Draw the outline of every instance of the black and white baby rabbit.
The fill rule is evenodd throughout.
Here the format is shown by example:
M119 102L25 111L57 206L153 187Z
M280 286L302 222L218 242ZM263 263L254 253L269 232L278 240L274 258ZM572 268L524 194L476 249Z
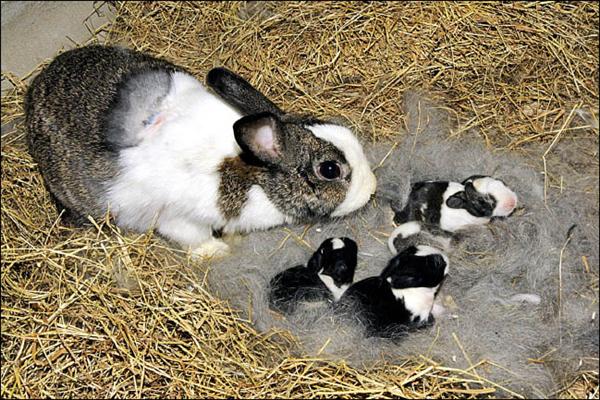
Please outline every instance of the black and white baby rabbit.
M123 48L100 46L88 46L62 53L34 79L26 95L26 121L29 150L38 165L54 201L66 220L78 224L85 223L88 216L101 219L108 209L119 226L140 231L153 229L199 256L225 254L229 246L212 236L213 230L229 233L263 229L290 222L302 222L348 214L363 206L374 192L376 181L357 139L347 127L312 119L298 118L285 113L242 78L220 67L209 74L209 84L217 94L207 88L183 68L161 59Z
M272 309L289 314L295 310L299 302L308 301L320 301L324 300L337 301L352 282L357 262L357 244L351 239L343 237L341 238L331 238L324 241L310 259L306 265L301 265L290 268L278 274L271 279L269 290L269 302Z
M379 276L367 278L351 285L341 298L335 305L335 310L359 321L364 328L367 336L390 337L396 337L409 330L427 325L435 319L432 314L435 296L448 271L449 262L447 257L441 251L428 246L420 245L408 247L392 258Z
M488 223L492 218L509 216L514 210L517 204L517 195L500 180L488 176L476 175L468 178L461 183L444 181L430 181L418 182L412 185L407 204L402 209L396 204L391 205L395 213L394 222L400 224L392 233L388 241L388 246L394 255L398 248L407 246L405 239L420 232L424 226L428 230L452 233L473 225L480 225Z

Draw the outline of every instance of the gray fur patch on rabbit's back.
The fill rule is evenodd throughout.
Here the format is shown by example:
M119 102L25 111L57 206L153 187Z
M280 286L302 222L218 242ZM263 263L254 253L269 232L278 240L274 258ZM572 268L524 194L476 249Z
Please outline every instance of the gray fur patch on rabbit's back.
M544 200L544 182L539 166L531 167L548 145L535 150L536 159L521 157L515 153L491 152L477 139L464 136L459 139L448 139L449 122L447 115L418 95L408 94L404 100L408 131L400 144L375 171L379 181L377 198L358 213L349 217L305 227L294 226L247 235L230 257L212 265L209 275L211 288L249 316L260 331L278 328L289 329L302 343L302 353L345 360L358 367L382 361L398 362L405 357L417 357L422 354L449 367L468 368L470 363L487 360L502 367L490 365L477 368L476 372L521 394L537 397L549 396L565 377L577 371L579 361L598 356L598 318L591 318L598 310L598 172L574 168L568 164L576 162L575 146L583 146L577 141L562 140L548 158L548 169L564 177L564 190L551 189ZM406 201L412 183L424 179L461 180L473 174L489 174L504 180L519 196L519 209L511 217L468 230L449 254L450 270L439 296L449 310L446 316L438 319L433 327L412 333L399 342L363 337L360 327L349 318L339 318L321 303L303 307L293 315L284 317L270 310L267 299L269 280L280 271L305 262L324 239L334 236L347 236L357 241L359 252L355 281L379 274L391 257L385 240L392 229L392 214L387 201ZM372 165L378 165L391 148L391 143L365 147ZM578 224L562 256L559 300L559 260L569 226ZM541 298L540 304L522 303L512 297L522 293L537 295ZM581 261L585 255L592 270L587 273ZM529 362L543 357L543 364Z
M127 132L115 128L109 117L117 106L117 115L123 107L123 102L119 103L119 89L123 87L123 81L137 74L150 71L175 71L181 69L166 61L122 48L98 46L89 46L62 53L34 79L26 95L25 107L26 115L27 140L30 152L38 164L49 190L56 199L59 208L65 207L75 223L85 223L88 213L98 219L107 211L105 185L118 174L118 148L129 143L128 139L117 137ZM162 92L163 78L158 77ZM132 87L138 91L140 81ZM155 101L155 97L150 96L149 102ZM148 91L142 91L140 95L147 95Z
M134 73L125 80L119 90L117 100L113 107L107 115L105 132L107 141L119 148L134 146L140 143L138 132L143 129L149 117L159 112L162 101L168 94L172 84L171 74L164 70L151 70Z

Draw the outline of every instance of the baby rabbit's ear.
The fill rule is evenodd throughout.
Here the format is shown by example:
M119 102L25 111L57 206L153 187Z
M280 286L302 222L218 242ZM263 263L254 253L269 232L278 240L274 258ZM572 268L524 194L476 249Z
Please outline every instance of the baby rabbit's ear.
M394 289L400 289L414 287L418 287L420 284L420 279L413 275L408 274L394 273L386 279Z
M322 261L323 257L323 253L320 248L312 255L307 264L308 269L313 271L317 271L318 272L321 268Z
M277 164L280 162L284 148L283 147L282 137L280 125L278 118L270 113L261 113L244 117L235 122L233 127L235 138L242 151L244 161L249 162L250 164L263 166Z
M224 100L229 104L233 106L246 115L269 112L275 115L280 116L284 114L278 107L265 96L251 85L251 84L240 76L222 67L211 69L207 75L207 85L211 88Z
M347 250L348 254L352 254L356 255L358 250L356 242L350 238L344 237L342 239Z
M450 208L458 209L465 208L467 203L467 200L465 191L460 191L449 197L446 201L446 205Z

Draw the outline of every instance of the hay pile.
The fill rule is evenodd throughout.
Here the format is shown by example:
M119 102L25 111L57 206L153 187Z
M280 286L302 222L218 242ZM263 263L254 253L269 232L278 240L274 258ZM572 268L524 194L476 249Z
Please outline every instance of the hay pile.
M343 362L300 356L295 340L287 332L275 331L261 334L210 291L197 272L206 270L150 234L123 234L100 220L96 228L71 229L61 225L22 142L21 101L26 81L3 73L3 77L15 82L15 91L2 97L2 396L20 397L61 396L83 397L214 396L274 397L343 396L472 397L495 394L499 384L483 379L472 366L462 371L419 356L393 365L384 362L369 370L351 368ZM354 123L356 130L366 141L393 138L405 125L400 100L406 89L420 87L442 98L462 121L450 136L459 136L476 127L490 148L508 147L527 154L527 144L538 142L549 148L566 137L598 141L598 4L518 3L507 4L395 3L144 3L116 3L116 21L102 32L110 43L121 43L168 58L202 77L211 66L224 65L240 73L285 109L320 116L343 115ZM568 397L598 397L598 370L597 365L565 380L562 395ZM590 147L571 168L598 175L598 150ZM530 161L537 168L545 168L545 189L561 191L561 175L539 158ZM598 266L581 257L581 265L590 271L597 299Z

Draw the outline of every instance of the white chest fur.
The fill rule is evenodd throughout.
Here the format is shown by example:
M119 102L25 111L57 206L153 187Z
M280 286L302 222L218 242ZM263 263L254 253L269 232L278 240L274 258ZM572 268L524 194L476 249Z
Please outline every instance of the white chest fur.
M321 280L326 286L332 294L335 300L338 301L346 290L347 290L350 285L349 284L345 284L339 287L335 285L334 281L332 277L324 274L322 274L323 270L322 268L318 275Z
M417 287L419 288L392 289L392 292L396 299L402 299L407 310L411 312L413 316L412 320L414 320L418 317L423 321L428 319L433 307L434 299L437 288Z

